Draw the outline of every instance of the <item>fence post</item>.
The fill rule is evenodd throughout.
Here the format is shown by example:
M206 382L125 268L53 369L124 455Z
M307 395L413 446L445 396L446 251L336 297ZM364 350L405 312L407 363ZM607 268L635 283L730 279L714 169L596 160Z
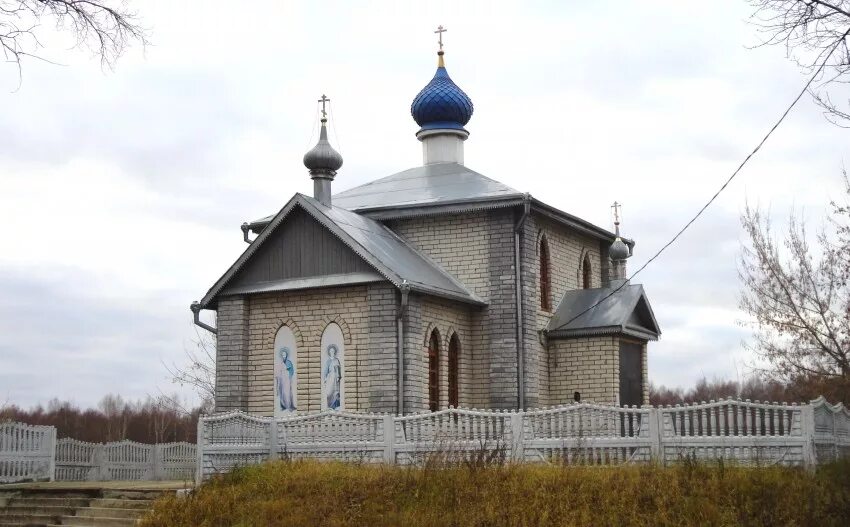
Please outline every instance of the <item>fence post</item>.
M650 461L656 463L663 463L662 454L663 451L662 446L662 408L650 407L649 412L649 427L648 427L650 443Z
M511 425L511 459L515 462L521 462L524 458L524 431L523 424L524 412L518 410L518 411L510 413Z
M152 445L151 453L152 477L155 481L163 480L164 478L162 474L161 462L162 454L162 444L156 443Z
M107 479L105 457L105 449L104 444L101 443L96 445L93 451L94 465L94 470L89 472L89 481L106 481Z
M384 462L390 464L395 464L395 433L394 418L392 414L385 414L383 417L384 451Z
M204 433L204 415L199 413L196 436L196 459L197 457L196 466L196 485L200 485L203 480L203 457Z
M48 446L49 450L49 481L55 481L56 463L57 434L57 431L55 427L51 427L51 430L49 436L49 442Z
M269 455L268 460L274 460L278 459L278 431L277 422L273 416L269 423Z
M815 427L814 408L812 403L800 406L801 416L801 428L803 444L802 445L803 464L806 469L810 471L814 470L817 462L815 448Z
M833 449L832 460L834 461L838 461L841 455L839 447L839 437L837 425L837 416L838 412L832 407L831 417L832 415L832 451Z

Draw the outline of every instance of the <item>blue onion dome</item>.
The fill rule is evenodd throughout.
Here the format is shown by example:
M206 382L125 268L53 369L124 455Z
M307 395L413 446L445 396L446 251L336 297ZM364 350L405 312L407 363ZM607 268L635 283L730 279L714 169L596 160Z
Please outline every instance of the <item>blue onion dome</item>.
M439 61L436 73L430 82L420 91L411 104L411 113L417 124L421 127L420 131L438 129L451 129L464 130L463 126L468 123L472 116L474 108L471 100L468 95L451 80L443 63L443 52L439 52Z
M330 144L327 137L326 120L324 117L321 121L320 137L318 143L304 155L303 160L304 165L309 169L311 175L324 175L333 177L342 165L343 161L342 157Z
M618 235L611 245L609 249L609 255L611 259L615 261L628 259L630 255L628 246L623 241Z

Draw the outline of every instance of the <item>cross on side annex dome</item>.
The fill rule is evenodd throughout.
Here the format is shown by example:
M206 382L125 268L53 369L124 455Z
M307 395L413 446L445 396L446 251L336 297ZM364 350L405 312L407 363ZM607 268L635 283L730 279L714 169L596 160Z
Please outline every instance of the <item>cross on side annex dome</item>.
M658 338L660 330L642 285L627 283L625 265L635 246L633 242L610 232L465 167L464 146L474 109L471 98L452 80L445 68L441 25L437 72L410 105L423 149L423 164L334 195L331 187L344 160L328 141L324 110L318 143L303 158L314 185L313 197L296 193L276 214L242 225L248 248L192 307L197 324L217 334L215 411L241 410L262 415L279 415L294 411L335 410L405 413L453 407L510 409L562 404L578 399L608 404L639 405L648 403L647 342ZM216 310L216 328L199 321L202 309Z

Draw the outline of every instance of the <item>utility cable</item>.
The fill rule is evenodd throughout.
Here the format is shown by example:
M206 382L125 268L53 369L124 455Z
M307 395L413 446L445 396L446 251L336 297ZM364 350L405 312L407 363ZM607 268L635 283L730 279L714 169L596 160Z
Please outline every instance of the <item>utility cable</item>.
M677 233L634 273L625 281L600 300L566 322L566 326L586 313L594 309L619 291L650 264L655 260L683 234L704 212L728 186L750 160L762 147L777 128L778 128L814 82L820 75L831 57L840 44L850 35L850 28L838 40L799 93L757 145L744 159L718 190L705 204Z

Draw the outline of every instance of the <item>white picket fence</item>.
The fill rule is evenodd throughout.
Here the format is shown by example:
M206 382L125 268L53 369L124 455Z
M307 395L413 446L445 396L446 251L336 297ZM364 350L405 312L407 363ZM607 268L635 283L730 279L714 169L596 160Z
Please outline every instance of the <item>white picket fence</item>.
M720 459L748 465L782 465L810 467L850 455L850 412L841 404L832 406L820 398L806 405L752 402L732 399L685 406L623 408L583 403L527 412L487 411L455 409L404 416L327 412L278 418L255 417L238 411L201 418L198 427L198 481L241 465L255 464L272 459L312 458L407 464L467 460L541 462L563 464L610 464L654 462L665 464L688 458L703 460Z
M194 478L196 467L196 445L184 442L157 444L144 444L128 440L102 444L85 442L67 438L59 439L56 445L55 480L60 481L142 481L165 480L190 480Z
M129 441L99 444L67 439L56 440L55 428L14 423L0 423L0 483L33 480L86 481L133 480L201 480L234 467L283 458L307 458L402 464L442 463L475 460L482 462L540 462L560 464L614 464L655 462L666 464L687 458L720 459L751 465L777 464L809 467L850 456L850 411L840 404L834 406L819 398L805 405L726 400L685 406L629 408L582 403L534 411L487 411L456 409L402 416L351 413L334 411L277 418L258 417L239 412L203 417L198 422L198 446L186 443L148 445Z
M157 444L144 444L126 440L102 444L85 442L67 438L56 440L56 428L49 426L35 426L13 422L0 423L0 483L8 483L29 481L131 481L174 480L193 480L196 475L197 462L196 445L184 442Z
M52 480L54 475L56 431L54 427L26 425L22 423L2 422L0 426L0 483L7 483L25 480Z

